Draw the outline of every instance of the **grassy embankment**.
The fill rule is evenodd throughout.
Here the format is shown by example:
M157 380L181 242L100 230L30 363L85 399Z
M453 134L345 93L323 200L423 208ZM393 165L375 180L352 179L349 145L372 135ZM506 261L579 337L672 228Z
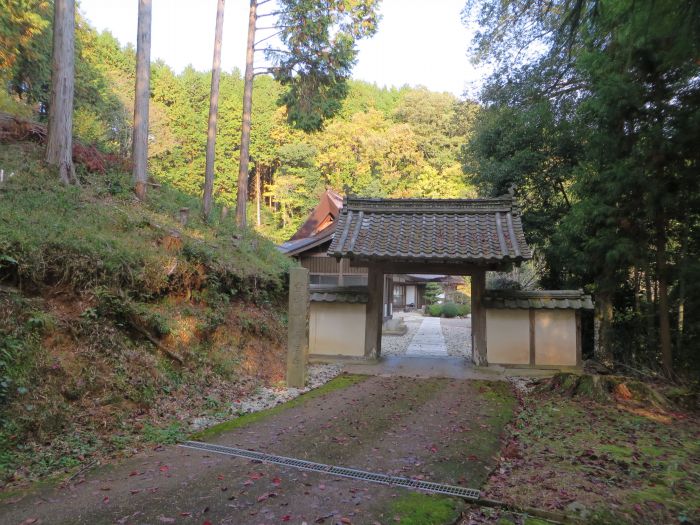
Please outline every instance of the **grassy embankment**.
M502 461L485 486L485 497L502 501L521 509L536 508L566 515L585 523L600 524L667 523L698 523L700 515L700 426L697 414L679 411L670 405L662 406L652 400L641 400L620 396L605 400L592 398L584 394L571 397L570 391L552 392L546 387L524 395L522 409L511 425L509 441L501 452ZM476 522L507 524L522 523L522 517L491 509L472 510L471 517Z
M285 276L289 264L268 241L252 233L237 231L231 218L206 224L200 218L200 200L166 187L150 188L146 204L136 201L130 189L130 176L119 169L99 175L79 171L82 187L63 187L41 161L41 147L32 143L0 144L0 168L16 175L0 185L0 487L58 472L72 472L104 455L128 454L144 442L169 442L185 435L192 417L224 418L230 415L229 401L249 392L262 382L275 382L283 378ZM183 227L178 221L179 209L189 207L189 222Z

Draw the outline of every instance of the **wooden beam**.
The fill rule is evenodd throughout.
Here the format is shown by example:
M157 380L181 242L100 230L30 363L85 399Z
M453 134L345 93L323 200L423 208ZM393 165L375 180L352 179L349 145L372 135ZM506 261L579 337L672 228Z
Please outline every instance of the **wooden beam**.
M486 263L482 264L466 263L457 264L447 263L432 263L394 262L369 263L366 261L357 261L350 259L350 266L355 267L365 267L374 266L381 269L382 273L393 274L430 274L453 275L461 276L468 275L472 275L476 272L483 271L502 271L509 266L498 263Z
M484 270L478 270L471 274L471 282L472 330L472 350L474 363L479 366L484 366L488 365L487 356L486 325L486 309L483 302L483 298L486 286Z
M582 364L582 329L581 314L581 310L576 310L575 314L576 334L576 366L581 368Z
M381 351L381 330L383 315L383 293L384 289L383 280L383 273L379 267L371 266L368 270L368 301L366 305L365 338L365 357L370 358L379 356Z

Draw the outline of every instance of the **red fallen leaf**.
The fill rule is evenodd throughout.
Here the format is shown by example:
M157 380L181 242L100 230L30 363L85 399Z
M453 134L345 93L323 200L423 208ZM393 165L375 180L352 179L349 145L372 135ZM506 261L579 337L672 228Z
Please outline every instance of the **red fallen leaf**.
M180 512L180 514L179 515L183 517L187 517L191 516L191 512Z
M268 499L269 498L269 494L263 494L257 498L257 502L262 502Z
M20 525L31 525L38 522L38 518L28 518L22 522L21 523Z
M108 504L110 500L109 496L105 496L102 501L104 505L105 504Z
M319 490L325 490L325 488L326 488L324 484L321 484L318 486Z
M167 472L169 471L169 467L166 465L164 465L159 468L159 470L162 472Z
M430 451L434 453L436 453L438 449L437 448L435 445L431 445L429 448Z
M138 471L135 470L133 471L128 475L131 477L136 476L142 474Z
M478 459L479 458L475 455L470 455L466 458L470 461L477 461Z
M209 521L204 521L202 525L211 525L213 524Z
M276 485L280 485L281 483L281 479L278 477L274 477L271 482Z
M343 517L342 516L341 521L340 519L341 523L348 525L351 525L351 522L349 518Z
M287 514L282 516L281 521L286 522L291 521L292 516Z

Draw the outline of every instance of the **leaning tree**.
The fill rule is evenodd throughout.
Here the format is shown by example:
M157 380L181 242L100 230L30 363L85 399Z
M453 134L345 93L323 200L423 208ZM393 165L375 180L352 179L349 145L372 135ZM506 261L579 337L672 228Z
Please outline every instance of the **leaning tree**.
M215 150L218 109L219 90L221 69L221 51L225 0L218 0L217 7L213 61L210 94L210 100L206 154L205 181L203 195L203 216L205 220L209 219L211 212L213 196Z

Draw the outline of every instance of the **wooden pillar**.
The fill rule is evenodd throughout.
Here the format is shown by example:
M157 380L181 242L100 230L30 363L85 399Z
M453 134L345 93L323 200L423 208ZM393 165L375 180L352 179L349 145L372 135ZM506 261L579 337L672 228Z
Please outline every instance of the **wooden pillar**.
M582 367L582 331L581 310L576 310L575 314L576 332L576 367Z
M472 321L472 346L473 360L476 365L481 366L487 365L486 328L486 310L483 303L483 299L486 287L485 278L485 270L477 269L471 275L471 293Z
M381 331L383 315L383 297L384 293L383 272L381 268L376 266L370 265L368 268L368 301L366 305L365 338L365 358L379 357L381 350Z
M306 363L308 355L309 289L309 269L299 267L290 269L288 325L288 342L287 365L287 386L301 388L305 387L306 371Z

